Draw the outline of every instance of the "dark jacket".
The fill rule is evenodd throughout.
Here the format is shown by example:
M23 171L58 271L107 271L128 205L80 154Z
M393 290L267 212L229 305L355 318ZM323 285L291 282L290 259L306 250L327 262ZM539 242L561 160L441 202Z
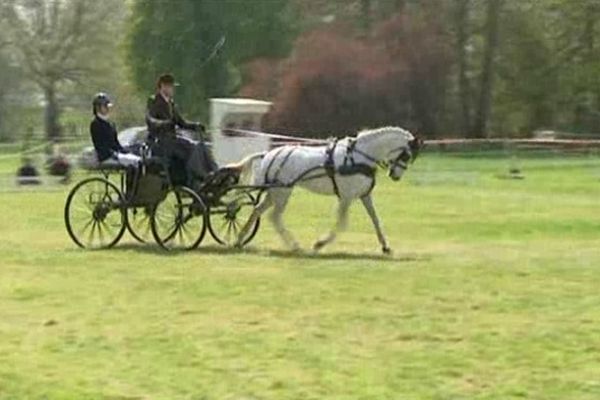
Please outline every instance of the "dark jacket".
M96 151L98 159L101 162L113 157L117 153L121 152L122 153L126 152L119 142L117 136L117 132L114 123L105 120L97 116L91 121L90 129L92 141Z
M172 99L168 101L159 93L149 97L147 104L146 121L148 128L150 138L158 139L164 135L175 136L175 128L178 127L189 130L198 131L204 130L201 124L185 120L180 114L175 104Z

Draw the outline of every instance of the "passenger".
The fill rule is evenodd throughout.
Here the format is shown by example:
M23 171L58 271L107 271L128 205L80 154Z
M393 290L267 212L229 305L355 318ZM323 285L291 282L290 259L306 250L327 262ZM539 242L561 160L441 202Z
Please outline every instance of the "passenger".
M141 157L134 154L130 154L127 150L123 148L119 142L115 125L109 118L110 109L113 105L106 93L97 93L93 100L93 113L95 117L91 123L90 129L92 140L100 165L104 164L117 163L120 165L128 167L133 166L137 167L141 162Z

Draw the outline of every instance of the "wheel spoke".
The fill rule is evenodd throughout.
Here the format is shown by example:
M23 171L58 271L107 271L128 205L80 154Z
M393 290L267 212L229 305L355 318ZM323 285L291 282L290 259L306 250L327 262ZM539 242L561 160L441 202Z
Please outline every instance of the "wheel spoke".
M65 220L68 232L74 241L82 247L109 247L115 244L120 238L125 228L125 216L116 199L120 199L120 193L116 187L102 178L90 178L79 183L69 194L65 210Z
M226 229L226 227L229 222L229 221L226 215L224 215L223 218L223 223L222 223L220 228L221 232L225 227Z
M181 245L185 245L185 242L183 238L183 231L182 226L184 225L179 225L177 231L177 236L179 239L179 244Z
M90 233L88 237L88 243L91 245L93 242L93 238L95 229L97 224L97 220L94 218L92 226Z
M230 240L232 228L232 224L230 221L227 227L226 239L226 243L230 243Z
M211 217L209 226L211 234L217 242L226 245L231 245L236 241L242 228L252 215L256 203L252 195L245 191L231 193L221 198L222 208L219 208L218 213L211 213ZM259 219L253 225L253 226L244 239L244 243L249 242L255 235L259 225Z
M158 243L162 246L168 248L193 249L203 237L205 229L203 214L200 212L203 206L196 194L185 188L177 188L168 193L163 201L157 205L152 218L153 233Z
M104 243L104 236L102 230L102 225L105 223L101 220L99 220L97 226L98 224L98 234L100 241L100 242L101 247Z
M128 209L128 224L129 230L133 237L140 242L146 243L150 240L151 236L151 224L150 215L147 208L138 209L140 208Z
M80 236L84 234L85 232L90 226L94 221L94 218L91 218L78 232L78 236Z

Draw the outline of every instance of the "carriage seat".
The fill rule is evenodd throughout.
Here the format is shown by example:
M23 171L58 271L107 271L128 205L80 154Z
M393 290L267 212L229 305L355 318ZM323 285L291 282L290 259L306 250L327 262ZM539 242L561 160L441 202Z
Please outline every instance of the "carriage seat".
M85 162L80 162L81 167L85 170L93 172L94 171L106 173L119 172L125 172L130 168L119 163L117 160L109 159L99 163L94 153L94 158ZM144 160L144 165L148 171L156 172L157 173L164 169L165 169L164 160L159 157L149 157Z

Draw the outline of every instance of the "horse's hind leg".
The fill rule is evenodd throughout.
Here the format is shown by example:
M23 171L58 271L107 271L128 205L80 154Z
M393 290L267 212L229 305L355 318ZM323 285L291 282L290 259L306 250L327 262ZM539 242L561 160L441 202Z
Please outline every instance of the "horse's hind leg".
M273 205L273 202L269 192L265 196L260 202L254 209L250 217L246 223L243 227L239 234L236 242L235 247L241 248L243 246L243 242L245 238L248 234L250 229L265 211Z
M289 189L276 189L270 192L274 205L274 209L270 217L273 224L276 230L287 246L289 246L294 251L300 250L300 246L291 233L284 225L282 217L292 191Z
M314 243L313 248L314 251L318 251L328 244L335 240L337 233L341 231L346 229L347 225L348 217L348 211L351 204L351 200L347 199L340 199L338 204L338 208L337 219L335 226L328 234Z

